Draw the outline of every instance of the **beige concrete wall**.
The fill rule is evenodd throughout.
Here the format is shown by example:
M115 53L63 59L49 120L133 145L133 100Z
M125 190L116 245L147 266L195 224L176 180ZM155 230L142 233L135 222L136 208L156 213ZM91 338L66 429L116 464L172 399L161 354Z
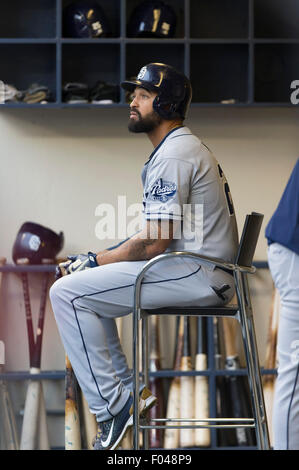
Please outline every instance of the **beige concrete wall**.
M6 256L10 263L13 243L20 225L25 221L34 221L65 233L65 246L61 255L102 249L118 240L100 241L95 234L95 229L98 219L95 214L96 206L104 202L116 205L118 195L127 195L127 205L141 201L141 169L152 150L151 144L144 135L131 135L127 130L128 111L124 109L90 110L14 110L2 109L0 113L0 153L1 165L0 206L1 219L0 242L0 255ZM239 227L242 227L246 213L256 211L264 213L265 217L256 253L256 260L266 260L266 241L264 237L264 228L276 207L293 166L299 155L298 108L225 109L209 108L193 108L186 123L213 151L225 171L235 203ZM0 338L6 341L7 370L26 370L28 366L27 338L22 294L20 281L15 274L7 274L4 279L0 302ZM272 288L271 279L268 272L260 271L252 282L258 341L262 362L264 358L267 324ZM47 370L60 370L64 368L64 353L50 306L48 305L44 336L42 367ZM172 363L173 339L169 332L174 330L173 324L164 318L161 322L163 340L162 345L163 365L169 367ZM31 293L33 309L36 315L38 307L40 278L32 276ZM131 338L127 328L123 340L125 350L131 358ZM126 326L130 325L130 319L126 319Z

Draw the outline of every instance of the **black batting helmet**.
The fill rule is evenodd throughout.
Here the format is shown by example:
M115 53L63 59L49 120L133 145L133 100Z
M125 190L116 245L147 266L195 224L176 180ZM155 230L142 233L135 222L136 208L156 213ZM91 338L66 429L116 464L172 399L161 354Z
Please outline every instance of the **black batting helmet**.
M158 93L157 97L153 100L153 108L161 117L167 120L178 118L185 119L187 114L192 97L192 88L189 79L182 73L177 70L172 66L160 63L151 63L142 67L136 79L125 81L121 83L122 87L129 92L133 92L137 85L150 91L154 91Z
M80 1L71 2L71 4L64 8L63 15L63 20L64 36L68 37L83 38L93 38L110 36L111 31L110 26L107 18L101 6L95 0L88 0Z
M13 246L12 256L15 263L18 264L22 263L27 264L39 264L48 263L50 264L54 262L57 254L62 249L64 242L64 237L63 232L57 233L39 224L31 222L25 222L20 228Z
M160 0L146 0L136 7L131 16L128 25L128 35L132 37L162 37L169 38L174 36L176 27L176 15L172 7L171 7Z

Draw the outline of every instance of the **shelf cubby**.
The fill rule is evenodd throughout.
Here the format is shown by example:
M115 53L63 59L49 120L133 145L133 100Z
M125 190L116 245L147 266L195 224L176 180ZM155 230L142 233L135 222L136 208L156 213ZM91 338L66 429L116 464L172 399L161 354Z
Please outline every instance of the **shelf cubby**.
M247 39L248 37L249 25L249 13L248 0L215 0L205 1L191 0L190 5L190 38L208 38L212 39L221 38L240 38Z
M41 3L40 0L30 0L26 1L20 0L12 0L14 1L2 2L1 8L2 8L0 18L0 38L56 38L56 0L43 0Z
M32 84L37 83L46 86L50 89L53 96L53 101L56 101L56 44L36 44L32 43L10 44L6 44L0 43L1 80L5 83L13 85L20 91L28 89ZM26 103L20 103L20 106L26 106Z
M248 100L247 86L248 68L248 46L245 44L231 44L227 45L219 44L193 44L191 47L190 60L191 64L190 73L193 90L193 100L196 102L202 102L219 103L233 100L233 103L246 103Z
M255 102L262 102L277 103L289 101L291 92L290 85L293 80L298 77L299 67L299 44L275 44L270 43L266 44L255 44Z
M118 85L120 81L120 69L119 64L120 48L119 44L102 44L98 43L81 43L77 44L71 43L62 45L62 85L71 82L80 82L85 83L91 87L100 80Z
M254 0L254 32L256 38L289 39L299 39L299 2L296 0Z

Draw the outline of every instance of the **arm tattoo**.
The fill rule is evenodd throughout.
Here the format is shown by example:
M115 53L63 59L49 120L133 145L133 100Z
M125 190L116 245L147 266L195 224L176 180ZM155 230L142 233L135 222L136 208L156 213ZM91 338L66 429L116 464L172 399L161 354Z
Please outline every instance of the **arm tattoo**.
M147 248L150 246L154 245L157 241L154 239L137 239L139 240L135 240L134 245L129 248L129 257L133 259L139 260L150 259L148 255Z

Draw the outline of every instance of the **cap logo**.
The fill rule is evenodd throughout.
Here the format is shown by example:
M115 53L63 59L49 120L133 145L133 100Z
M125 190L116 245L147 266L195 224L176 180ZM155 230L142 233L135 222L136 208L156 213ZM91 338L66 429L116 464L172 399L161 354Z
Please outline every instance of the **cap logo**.
M92 23L91 26L93 30L94 30L97 35L101 35L103 32L103 28L100 22L99 21L95 21L97 22Z
M170 28L170 24L166 22L163 22L161 26L162 34L167 35L169 34Z
M138 80L142 80L144 77L147 71L147 67L145 66L143 67L142 67L137 77Z
M41 238L36 235L31 235L30 239L29 237L29 243L28 241L29 246L32 251L38 251L41 243Z

